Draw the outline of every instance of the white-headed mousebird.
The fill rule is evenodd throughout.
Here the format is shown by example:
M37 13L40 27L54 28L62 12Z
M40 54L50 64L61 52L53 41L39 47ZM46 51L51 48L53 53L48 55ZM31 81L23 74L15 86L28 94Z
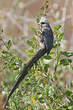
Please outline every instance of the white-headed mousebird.
M28 72L28 68L29 70L39 59L40 58L46 53L47 53L48 55L51 50L53 46L53 39L54 39L52 30L50 26L47 18L45 17L41 17L40 22L41 29L42 33L41 31L41 37L44 44L44 47L39 50L32 58L26 65L21 72L21 73L17 81L10 92L8 96L5 105L4 103L4 108L5 108L7 104L9 99L13 93L19 85L23 79L24 79Z

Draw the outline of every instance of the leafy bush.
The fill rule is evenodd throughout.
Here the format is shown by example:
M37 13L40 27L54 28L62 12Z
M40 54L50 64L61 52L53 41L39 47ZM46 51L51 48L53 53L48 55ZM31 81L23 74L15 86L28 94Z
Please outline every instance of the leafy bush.
M53 30L56 34L55 36L53 49L51 51L49 55L45 55L35 64L34 65L28 73L24 80L20 85L20 86L14 93L10 99L8 108L11 110L43 110L56 110L72 110L73 108L73 94L70 85L69 89L67 83L65 86L64 75L67 69L73 69L72 65L72 61L70 57L73 56L73 52L68 52L62 48L61 47L63 39L63 34L64 34L61 30L61 26L55 26ZM9 47L7 50L3 50L1 55L1 59L0 60L3 62L2 65L3 70L1 70L7 72L6 77L7 80L2 82L2 86L5 91L8 96L9 92L13 86L13 85L17 79L18 75L18 74L20 71L21 66L25 65L23 61L22 63L22 60L9 50ZM29 58L31 58L34 54L40 47L39 46L39 41L35 36L33 37L32 37L31 41L27 40L27 44L32 48L26 51L28 54ZM9 42L11 41L8 41L7 46L8 48Z
M29 70L27 75L18 88L13 94L10 99L9 102L8 110L73 110L73 93L72 88L73 82L69 83L67 83L67 81L65 78L66 69L67 70L73 70L71 56L73 56L73 52L66 51L64 48L65 47L62 47L64 39L63 36L64 36L64 32L62 30L61 24L53 28L54 35L55 35L54 41L54 45L49 55L46 55L46 54ZM26 65L27 60L25 63L14 53L10 50L11 43L10 39L7 44L6 42L6 46L7 50L2 50L2 52L0 58L0 62L2 62L2 72L3 70L6 74L6 80L4 81L2 81L2 87L8 96L10 90L12 89L13 85L16 81L19 73L20 73L21 67ZM40 47L39 43L39 39L38 30L34 28L32 28L34 32L34 37L32 37L31 41L29 40L26 41L27 43L31 48L32 49L26 50L26 51L29 57L29 61L33 55L38 51ZM48 6L47 5L43 5L41 9L44 11L44 9L46 8L47 10ZM39 21L40 17L37 18L37 24ZM41 17L44 14L40 14ZM44 6L47 6L45 8L44 7ZM47 1L46 2L47 4Z

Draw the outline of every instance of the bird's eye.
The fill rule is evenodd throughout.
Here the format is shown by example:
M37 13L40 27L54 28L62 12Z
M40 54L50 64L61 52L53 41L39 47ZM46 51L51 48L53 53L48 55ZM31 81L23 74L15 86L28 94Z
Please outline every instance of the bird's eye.
M40 23L43 24L45 24L45 22Z

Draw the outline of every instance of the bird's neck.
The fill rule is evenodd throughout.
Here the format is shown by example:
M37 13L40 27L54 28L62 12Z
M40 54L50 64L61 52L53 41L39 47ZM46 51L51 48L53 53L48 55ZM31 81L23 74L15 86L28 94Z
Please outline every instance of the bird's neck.
M45 29L50 29L50 25L48 24L43 24L42 27L42 31Z

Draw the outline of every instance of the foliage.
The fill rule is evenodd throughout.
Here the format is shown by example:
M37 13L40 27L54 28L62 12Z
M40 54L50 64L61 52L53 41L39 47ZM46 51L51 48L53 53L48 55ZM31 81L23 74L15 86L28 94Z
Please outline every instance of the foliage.
M8 109L11 110L73 110L73 94L72 87L73 83L67 83L67 82L64 76L66 72L66 70L73 70L71 56L73 56L73 52L71 52L64 50L65 49L61 46L64 39L63 37L64 33L62 30L61 24L53 28L53 31L55 34L53 49L51 51L49 55L46 55L46 54L35 64L34 65L28 72L28 73L24 80L16 90L11 97L9 101L9 104ZM2 52L0 58L0 62L2 62L2 67L1 71L4 71L6 74L6 79L8 80L2 81L2 87L8 96L10 90L12 89L13 85L17 79L18 77L18 73L20 73L21 67L25 65L27 61L26 61L24 65L24 61L23 61L10 50L11 43L10 39L6 44L6 50L2 50ZM34 32L34 37L32 37L31 41L29 40L26 41L27 43L31 48L32 49L26 50L26 51L30 60L33 55L34 55L36 51L38 51L40 47L39 44L39 39L38 30L34 28L32 28ZM47 10L48 6L44 7L43 5L40 9L44 11L45 7ZM39 16L36 21L39 22L40 18ZM46 0L46 4L47 2L47 0ZM41 13L40 15L42 15Z

